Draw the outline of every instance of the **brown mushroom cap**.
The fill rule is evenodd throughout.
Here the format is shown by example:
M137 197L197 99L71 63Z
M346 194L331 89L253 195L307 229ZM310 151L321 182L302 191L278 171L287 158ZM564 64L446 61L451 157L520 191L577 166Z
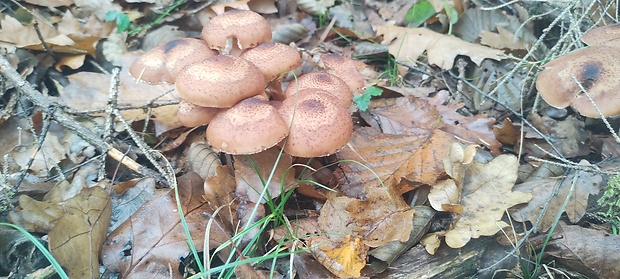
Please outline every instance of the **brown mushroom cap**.
M171 41L154 48L140 56L131 66L129 70L131 75L135 78L145 82L154 84L159 83L174 83L177 75L183 67L188 65L208 58L217 55L217 52L209 48L206 43L202 40L190 38L184 38Z
M229 108L244 99L262 94L266 84L263 75L257 67L245 60L237 57L225 55L219 55L197 63L185 67L179 74L176 80L176 89L180 97L199 106L210 107Z
M182 99L179 104L178 112L177 116L179 121L183 126L190 127L195 127L204 125L208 124L214 118L216 114L223 109L218 108L204 107L198 106Z
M557 108L563 108L570 105L581 114L588 117L599 118L600 116L589 99L580 89L577 83L572 77L574 76L587 92L604 116L611 116L620 114L620 84L617 79L620 74L620 67L614 63L620 51L620 47L613 47L609 45L601 44L582 49L559 57L544 65L545 69L537 76L536 87L541 97L550 105Z
M166 61L166 67L168 70L170 76L175 79L183 68L189 65L215 56L219 54L217 51L210 49L204 40L191 38L185 38L183 39L175 40L163 45L164 50L167 54Z
M208 44L212 48L223 52L227 47L227 42L229 39L236 38L238 47L244 49L256 46L261 43L270 41L272 37L271 29L267 21L261 16L255 12L243 10L232 10L215 17L205 25L202 31L202 37Z
M347 84L339 78L331 74L324 72L312 72L298 77L297 81L294 80L289 83L284 93L287 99L299 92L306 89L319 89L341 100L344 107L347 107L352 104L352 94Z
M328 94L311 93L300 95L296 98L290 98L285 100L279 110L286 124L291 124L290 132L288 138L284 144L284 151L293 156L308 158L326 156L334 153L346 145L352 134L352 128L353 126L351 117L347 110L341 106L338 99Z
M284 72L293 70L299 66L302 62L300 53L296 49L284 44L273 42L267 42L259 45L254 48L249 49L240 54L240 57L243 58L257 66L265 76L266 80L270 81L274 79Z
M139 81L153 84L166 83L170 83L171 78L168 73L167 69L165 65L166 61L166 56L163 48L159 47L156 47L138 57L132 64L129 69L130 75Z
M328 69L328 72L336 76L345 82L349 87L351 92L354 92L364 87L365 85L364 79L360 73L366 66L363 62L343 57L339 55L335 54L323 54L320 58L324 68Z
M206 136L208 141L214 148L227 153L236 155L245 154L252 154L260 152L274 146L288 135L288 128L276 109L268 103L266 99L262 97L256 97L243 100L231 108L220 113L212 119L207 129Z
M617 24L612 24L605 26L594 28L588 31L582 36L581 40L585 43L591 46L598 44L605 43L620 45L620 40L616 40L620 38L620 23L615 23Z

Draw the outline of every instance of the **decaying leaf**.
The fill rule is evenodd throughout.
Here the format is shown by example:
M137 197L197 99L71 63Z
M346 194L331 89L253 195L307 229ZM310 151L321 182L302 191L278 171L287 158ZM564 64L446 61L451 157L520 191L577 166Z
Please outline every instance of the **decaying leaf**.
M404 200L399 192L393 187L367 187L367 194L364 200L357 199L344 196L337 196L333 192L328 195L328 201L324 204L319 217L319 227L333 241L340 241L345 234L361 237L365 245L372 247L376 247L395 240L406 242L409 238L413 225L412 219L415 212Z
M545 253L555 258L559 264L566 267L579 272L587 278L596 278L600 279L609 278L616 278L620 277L620 265L617 264L620 259L620 254L615 252L620 248L620 236L608 234L602 231L591 229L573 225L567 225L562 222L560 222L552 240L546 246Z
M157 197L145 204L124 223L109 235L102 251L104 265L113 272L118 272L124 277L149 278L161 277L172 278L182 278L178 271L179 259L186 256L189 252L187 244L187 238L181 225L174 194L174 189L157 193ZM214 211L208 202L202 197L204 181L195 173L188 173L178 179L178 190L182 208L191 237L197 249L202 250L204 238L208 235L210 247L216 247L230 239L230 229L216 220L210 231L205 232L205 226L209 220L208 216L212 216Z
M533 196L529 193L517 192L511 190L517 178L518 163L516 157L509 155L501 155L486 163L481 163L474 161L468 163L467 153L459 144L455 143L451 145L450 155L445 159L446 165L446 170L454 182L460 195L457 208L462 208L462 213L456 217L450 230L446 232L445 237L446 243L453 248L463 247L470 239L494 234L504 227L509 225L500 220L507 209L517 204L528 202ZM436 210L452 212L456 211L452 201L453 195L449 199L451 203L446 205L440 200L431 201ZM433 200L437 196L435 192L441 192L444 188L432 188L429 200Z
M124 222L136 211L144 204L152 199L155 193L155 180L152 178L144 178L140 179L136 179L114 185L115 191L111 192L112 200L112 214L110 231L114 230ZM121 192L118 192L119 187L128 183L134 184L129 188L125 189Z
M502 60L502 51L484 46L467 42L455 37L437 33L425 28L408 28L391 25L384 25L377 28L377 35L383 35L383 42L390 44L389 50L390 54L394 55L397 61L401 61L409 63L412 61L417 61L422 54L426 53L429 63L436 65L445 70L451 70L457 55L461 55L468 56L472 61L478 65L485 59Z
M256 154L234 156L235 176L237 183L237 187L236 194L243 197L249 201L263 203L279 196L282 191L285 191L295 184L295 174L292 165L292 157L284 153L280 154L279 148L272 148ZM275 170L273 177L267 187L267 193L264 194L262 199L259 199L267 181L274 168ZM275 164L278 157L280 157L277 165Z
M72 278L99 278L99 255L108 230L112 209L112 204L108 194L102 187L95 186L90 188L85 188L77 195L66 201L63 207L65 212L48 233L50 251L62 266L67 269L68 275Z
M349 144L338 153L338 159L343 160L351 160L356 162L346 161L341 162L343 172L335 172L343 181L342 191L352 197L360 197L364 195L367 187L379 187L382 183L387 186L397 184L404 178L417 182L426 183L436 180L439 175L443 173L443 169L441 161L447 151L447 147L453 138L449 135L439 130L428 132L414 133L402 135L391 135L382 133L377 129L370 126L355 130Z
M585 215L589 196L599 194L602 178L600 175L588 172L580 171L574 171L567 176L558 179L554 178L537 179L516 185L514 190L522 192L531 192L534 197L528 204L515 207L511 212L511 216L518 222L529 221L533 223L537 221L542 210L546 208L546 212L540 221L538 226L538 230L544 232L548 230L555 221L558 214L563 210L567 215L569 220L575 224ZM588 166L590 165L587 161L583 160L579 164ZM564 209L563 206L567 198L570 198ZM554 193L555 187L559 187L557 193Z
M366 263L366 255L369 247L364 245L360 238L347 235L342 240L337 246L332 248L325 246L320 246L316 249L312 250L314 256L329 270L340 278L359 277L362 269Z

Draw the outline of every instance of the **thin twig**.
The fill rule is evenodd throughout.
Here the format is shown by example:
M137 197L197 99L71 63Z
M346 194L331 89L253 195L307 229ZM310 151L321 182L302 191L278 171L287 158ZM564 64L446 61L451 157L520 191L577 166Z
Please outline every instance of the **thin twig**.
M153 177L159 182L164 181L160 174L146 167L142 166L131 159L122 156L122 153L104 141L97 135L84 127L81 123L77 121L70 115L60 109L52 109L62 107L57 103L52 101L47 98L41 93L32 87L11 65L4 55L0 55L0 74L13 83L17 90L35 105L49 111L51 118L93 146L102 153L106 153L111 157L127 166L134 171L145 176ZM116 155L121 154L121 156Z

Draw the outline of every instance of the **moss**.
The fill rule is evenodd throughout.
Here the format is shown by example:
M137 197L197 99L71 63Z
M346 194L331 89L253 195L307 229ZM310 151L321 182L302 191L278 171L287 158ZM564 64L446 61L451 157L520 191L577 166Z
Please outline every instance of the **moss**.
M602 207L599 213L602 216L609 219L616 219L620 214L620 174L615 176L609 176L607 182L607 186L603 195L597 200L598 205Z

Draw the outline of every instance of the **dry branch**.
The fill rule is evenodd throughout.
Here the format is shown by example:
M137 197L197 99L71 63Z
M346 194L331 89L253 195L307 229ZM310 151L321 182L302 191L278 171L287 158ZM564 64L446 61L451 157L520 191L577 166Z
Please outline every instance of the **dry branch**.
M99 151L108 155L137 173L154 178L160 182L165 181L160 174L146 167L123 155L123 153L113 147L108 143L101 139L98 135L87 129L79 122L74 119L71 115L62 110L62 106L57 103L50 100L41 93L32 87L12 66L8 61L5 56L0 55L0 74L10 81L16 88L22 94L36 106L40 107L51 116L51 118L95 147Z

